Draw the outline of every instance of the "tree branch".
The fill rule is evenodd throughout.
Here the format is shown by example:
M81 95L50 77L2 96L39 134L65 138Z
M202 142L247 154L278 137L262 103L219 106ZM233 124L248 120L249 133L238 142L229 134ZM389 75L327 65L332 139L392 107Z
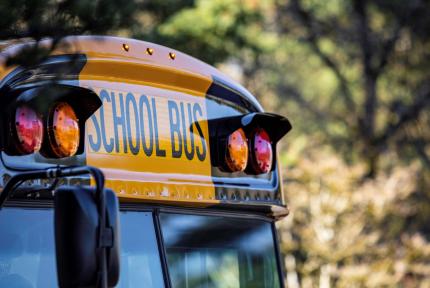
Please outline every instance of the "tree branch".
M284 95L288 96L305 109L311 113L320 121L325 121L329 120L338 122L346 125L345 118L337 114L332 111L329 112L323 111L313 104L305 99L299 91L290 85L283 83L278 85L278 95Z
M374 76L374 70L372 66L372 59L373 55L372 46L370 42L370 33L368 25L368 19L367 15L366 6L367 0L354 0L354 6L355 12L358 17L358 30L361 48L363 56L363 60L364 72L366 75L370 75Z
M388 60L391 55L391 54L394 49L396 43L400 36L400 32L403 27L403 25L399 24L396 28L393 34L384 44L382 49L380 53L380 59L379 63L374 69L376 75L380 75L383 71L385 67L388 63Z
M425 143L425 142L421 140L416 140L418 141L414 141L413 144L422 162L427 169L430 170L430 156L427 155L425 148L426 148Z
M368 17L366 9L367 1L365 0L354 0L354 11L357 17L358 26L357 26L359 37L359 44L361 48L363 68L364 88L364 113L359 119L360 131L368 146L374 138L375 122L375 111L377 110L378 102L376 91L377 76L373 67L372 66L373 52L370 40L370 33L368 23Z
M403 15L399 16L399 20L397 25L393 33L389 39L384 43L382 48L380 52L380 60L375 68L375 72L377 75L381 74L386 66L397 41L400 37L400 33L403 28L407 25L409 20L412 19L419 10L425 8L422 6L426 5L421 1L411 1L410 4L412 6L405 11Z
M418 92L412 104L399 110L396 114L398 120L394 123L389 124L384 130L384 131L380 136L375 139L375 144L381 147L391 138L403 127L410 122L418 118L421 112L425 111L425 110L430 104L430 85L429 81L426 81Z
M307 41L314 52L329 69L334 73L338 80L340 84L340 88L342 92L343 99L346 106L349 111L354 112L356 109L355 104L353 100L352 94L348 86L348 82L345 77L341 72L337 64L322 50L318 44L318 34L315 29L314 21L310 13L304 9L300 1L301 0L292 0L292 8L296 13L298 15L301 22L306 29L308 34L306 38Z

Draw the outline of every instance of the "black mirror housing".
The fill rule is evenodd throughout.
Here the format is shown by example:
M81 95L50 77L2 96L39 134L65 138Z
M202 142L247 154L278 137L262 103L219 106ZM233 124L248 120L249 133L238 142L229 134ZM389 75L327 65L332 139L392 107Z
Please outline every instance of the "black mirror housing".
M55 214L54 218L55 224L55 232L57 271L59 287L95 287L99 280L100 263L98 263L99 255L101 249L98 244L99 226L99 217L96 198L96 190L94 187L72 186L65 186L57 189L54 198ZM106 209L106 216L107 226L112 230L112 246L107 249L107 261L108 283L109 287L113 287L118 283L120 272L120 258L119 205L118 199L114 192L109 189L105 189Z

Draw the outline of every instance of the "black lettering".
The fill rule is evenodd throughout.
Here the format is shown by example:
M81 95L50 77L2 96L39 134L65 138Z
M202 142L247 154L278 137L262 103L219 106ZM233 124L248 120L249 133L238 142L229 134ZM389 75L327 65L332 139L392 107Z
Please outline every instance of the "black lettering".
M139 101L140 117L140 127L141 131L140 131L143 149L145 153L147 156L151 156L153 152L153 131L152 118L150 106L147 96L142 94ZM146 119L148 120L149 134L149 143L147 146L146 140L145 129L144 110L143 105L147 106L146 107L146 115L147 115Z
M124 108L124 104L123 97L122 93L119 93L119 102L121 113L120 117L117 115L115 95L114 92L111 92L112 104L112 113L114 130L115 144L115 149L118 154L120 150L118 134L118 126L121 126L122 132L123 145L124 149L124 153L127 153L128 148L127 150L126 129L126 122Z
M200 151L200 147L196 145L196 153L200 161L204 161L206 157L206 150L207 150L206 146L206 142L204 137L203 132L200 126L199 121L200 120L197 116L197 111L200 115L201 118L203 115L202 110L199 104L195 103L193 109L194 119L194 123L198 132L198 133L200 136L202 147L202 151Z
M139 117L137 105L136 101L133 94L129 92L126 96L126 109L127 129L128 143L131 151L133 155L137 155L139 152L140 144L140 140ZM136 143L137 144L133 145L133 136L131 130L132 127L131 122L130 116L131 114L131 110L135 111L134 112L135 126L136 131L135 138ZM130 103L132 106L132 108L130 108Z
M191 104L187 104L188 108L189 121L190 125L189 132L190 136L190 151L188 151L187 134L187 123L185 119L186 117L185 118L184 104L182 103L180 104L181 108L182 127L183 133L183 140L185 153L188 160L192 160L194 156L194 144L192 119L191 108Z
M160 149L159 144L158 128L157 117L156 105L155 100L156 99L152 98L152 106L153 116L155 135L156 152L156 156L166 157L166 150L162 149Z
M99 125L97 119L95 115L92 115L91 118L92 121L95 129L97 138L97 142L94 141L93 135L89 135L89 138L88 136L90 146L93 151L97 152L100 150L101 146L101 142L102 142L100 133L101 134Z
M169 116L171 141L172 155L173 158L180 158L182 154L182 138L180 130L180 125L179 110L177 104L173 101L169 100L168 103ZM175 144L175 133L177 134L178 142L178 149L176 149ZM175 116L173 116L173 112L175 112ZM173 118L173 117L175 117L176 123Z
M113 150L114 143L114 139L113 138L109 138L109 144L107 141L106 136L106 132L104 114L103 104L101 108L100 109L100 117L101 129L103 146L105 150L107 153L111 153ZM105 90L101 90L100 94L100 98L103 103L104 101L105 99L106 101L107 102L111 102L108 92Z

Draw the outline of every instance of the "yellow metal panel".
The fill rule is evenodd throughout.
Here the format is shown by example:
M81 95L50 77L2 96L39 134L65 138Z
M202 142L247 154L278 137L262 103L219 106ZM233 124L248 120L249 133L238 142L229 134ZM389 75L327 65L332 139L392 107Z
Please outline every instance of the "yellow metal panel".
M102 99L103 105L87 123L86 152L87 164L102 168L107 178L106 185L116 191L121 198L132 200L145 200L153 202L166 201L178 203L218 203L215 199L215 190L211 177L210 149L206 110L205 93L211 83L210 79L175 70L150 65L122 62L115 60L97 58L93 61L90 56L79 78L80 86L93 89ZM153 148L145 150L143 145ZM120 120L115 123L114 118Z
M79 76L80 81L88 79L119 83L138 84L164 88L192 94L198 96L204 96L211 83L210 78L181 71L173 68L154 65L149 65L141 62L123 61L119 59L90 58Z
M105 100L102 119L100 110L86 123L86 148L87 164L102 168L107 176L107 186L113 188L122 198L134 201L140 199L144 201L169 201L169 203L194 203L200 205L208 205L219 202L215 197L215 190L211 176L210 150L208 127L206 120L206 111L205 94L212 82L213 75L225 79L227 78L213 67L175 50L148 42L112 37L77 36L65 38L52 55L72 54L77 53L86 55L88 61L79 75L79 86L93 89L99 95L103 90L111 102L114 97L116 116L121 117L121 105L126 105L129 93L138 105L143 93L148 99L150 104L155 103L159 150L165 151L166 156L159 156L155 153L148 156L144 152L140 143L141 149L135 154L131 153L131 146L137 147L137 124L131 102L130 120L123 126L117 126L117 134L125 136L126 142L119 136L116 140L113 118L113 104ZM180 116L184 115L184 120L179 123L198 123L201 132L197 131L196 124L192 125L194 129L195 151L190 160L184 152L177 158L173 157L170 116L169 111L169 100L177 105ZM109 153L102 144L97 150L88 141L97 142L97 129L101 131L102 121L104 126L105 138L114 140L114 149ZM2 57L14 54L26 44L10 47ZM204 144L206 148L206 154L204 158L195 157L198 148L201 154ZM0 79L12 70L1 65ZM179 142L177 135L172 142L177 147L181 144L185 150L185 141ZM51 41L47 40L38 44L49 47ZM191 139L187 137L186 145L191 146ZM189 117L188 106L192 109L192 118ZM144 135L149 138L148 125ZM130 129L130 138L124 130ZM196 105L202 110L197 109L197 113L193 110Z

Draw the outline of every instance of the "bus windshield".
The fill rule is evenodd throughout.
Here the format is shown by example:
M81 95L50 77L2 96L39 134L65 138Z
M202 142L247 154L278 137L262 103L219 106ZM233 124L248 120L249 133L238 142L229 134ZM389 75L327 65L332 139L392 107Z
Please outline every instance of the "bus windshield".
M121 233L121 265L120 280L117 286L122 288L137 287L166 288L162 267L154 221L154 217L159 217L171 286L176 288L255 287L280 287L280 276L277 266L273 227L272 223L257 219L187 214L178 214L163 212L157 216L150 211L120 211ZM0 210L0 287L17 288L34 288L57 287L53 214L53 209L31 208L16 208L6 207Z
M58 287L56 272L53 209L2 208L0 212L0 287L17 288L35 288ZM121 227L121 274L120 281L117 286L122 288L140 287L161 288L165 286L161 268L161 264L153 222L152 213L146 212L122 211L120 215Z
M217 287L221 288L236 287L246 287L273 288L280 287L280 280L277 267L273 233L271 223L259 220L216 216L211 216L176 214L160 214L160 219L166 251L172 287L179 288L204 287Z

